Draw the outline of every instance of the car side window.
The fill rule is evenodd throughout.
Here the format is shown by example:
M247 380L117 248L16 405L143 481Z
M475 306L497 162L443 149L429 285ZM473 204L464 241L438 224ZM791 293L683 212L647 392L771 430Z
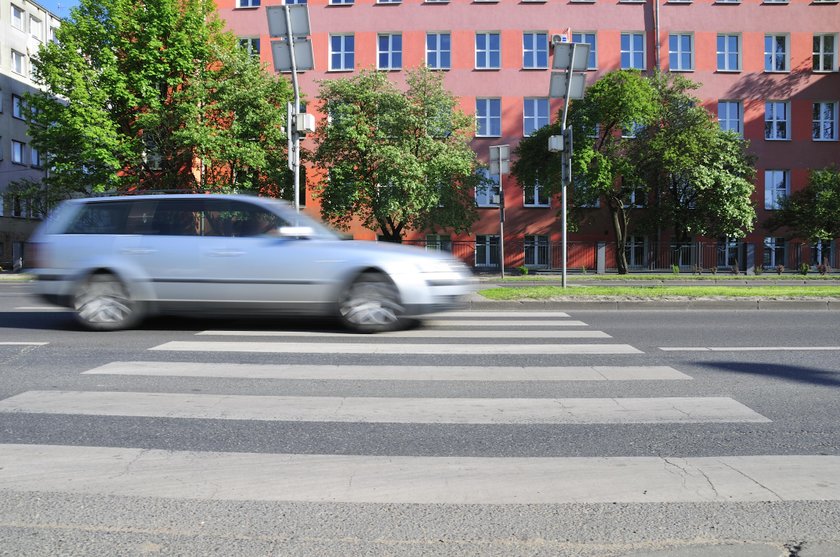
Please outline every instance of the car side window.
M157 204L148 234L186 236L196 236L201 235L203 212L203 199L162 199Z
M75 218L66 229L65 234L126 234L127 220L131 207L131 202L94 202L85 204L79 211Z
M208 200L205 215L209 225L208 230L212 230L212 235L231 237L248 237L271 233L281 226L286 225L285 221L277 215L259 206L245 202L224 200Z

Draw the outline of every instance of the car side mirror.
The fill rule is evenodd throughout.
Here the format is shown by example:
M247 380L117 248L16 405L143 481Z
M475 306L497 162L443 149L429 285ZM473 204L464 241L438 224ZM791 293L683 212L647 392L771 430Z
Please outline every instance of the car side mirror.
M311 237L315 234L313 227L303 226L282 226L277 229L280 237L302 237L306 238Z

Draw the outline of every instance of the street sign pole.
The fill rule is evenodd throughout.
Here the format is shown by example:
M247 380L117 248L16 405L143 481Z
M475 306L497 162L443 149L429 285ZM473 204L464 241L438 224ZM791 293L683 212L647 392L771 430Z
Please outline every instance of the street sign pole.
M504 266L505 262L504 247L504 234L505 206L503 182L504 174L509 173L509 162L510 150L509 145L490 146L490 175L498 174L499 178L499 201L500 235L499 241L500 251L500 273L502 280L504 277Z
M300 137L297 127L297 115L300 111L300 94L297 73L297 66L295 58L294 38L290 13L288 6L284 6L287 36L290 52L294 100L293 115L291 119L291 125L286 132L291 135L292 141L292 150L288 155L291 160L293 176L294 205L296 213L300 211Z

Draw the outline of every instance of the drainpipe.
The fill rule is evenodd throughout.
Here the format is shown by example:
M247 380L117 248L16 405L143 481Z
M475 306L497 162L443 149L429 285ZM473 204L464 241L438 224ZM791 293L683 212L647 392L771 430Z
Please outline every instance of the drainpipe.
M653 0L654 4L654 21L655 43L655 67L657 71L661 70L660 55L660 0Z

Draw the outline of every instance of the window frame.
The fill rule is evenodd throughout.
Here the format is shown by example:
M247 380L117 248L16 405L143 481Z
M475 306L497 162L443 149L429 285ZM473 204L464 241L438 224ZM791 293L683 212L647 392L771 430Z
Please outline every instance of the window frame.
M494 197L501 196L500 176L497 174L490 174L489 169L483 168L478 171L483 177L492 180L493 184L480 193L477 187L474 192L474 198L477 208L499 208L501 199L497 202L494 202Z
M551 113L550 104L550 100L546 97L525 97L523 100L523 137L529 137L535 132L546 125L550 124L550 117ZM529 120L532 121L532 128L530 133L528 132L529 128ZM529 116L529 107L534 108ZM538 124L543 121L545 122L541 125Z
M718 33L716 43L716 71L724 73L734 73L742 71L742 35L739 33ZM735 53L729 50L729 40L734 38L737 41ZM729 66L730 57L734 55L736 59L735 64L737 66L733 68ZM720 40L724 39L724 44L721 50ZM725 63L721 66L721 56Z
M402 33L398 32L384 32L377 34L377 70L384 71L398 71L402 70L402 58L403 50ZM387 50L383 50L383 39L386 39L386 45ZM383 64L383 55L385 58L386 64Z
M819 142L834 141L838 140L838 101L817 101L813 103L812 118L812 139ZM830 123L831 137L824 137L825 134L820 133L815 137L815 127L818 126L820 130L825 131L825 124ZM823 113L822 105L831 104L831 119L822 118ZM815 120L814 113L819 105L820 109L820 117Z
M526 70L544 70L549 68L549 36L547 31L524 31L522 34L522 68ZM530 49L527 43L529 38L532 44ZM531 60L529 65L529 56Z
M597 31L580 31L572 33L572 42L579 43L585 43L590 45L589 59L587 61L587 71L598 69L597 42ZM588 36L592 36L592 42L585 40ZM575 40L576 35L581 40Z
M779 201L790 195L790 170L784 169L765 169L764 174L764 186L765 210L777 210L780 208ZM774 179L780 172L783 179L782 188L778 187L780 183ZM774 184L773 189L768 189L768 183L771 183L767 176L773 177L772 183Z
M236 0L236 4L235 9L252 9L259 8L261 4L261 0Z
M25 157L26 144L27 143L12 139L11 142L11 150L10 152L11 156L10 161L12 164L25 165L26 163L24 159Z
M523 261L525 266L530 267L545 267L549 266L551 262L550 243L550 236L543 234L527 234L524 236L523 249Z
M14 49L10 49L11 54L10 59L10 70L17 75L26 76L26 55ZM19 63L19 68L16 62L16 59Z
M501 33L497 31L476 31L474 44L475 48L474 57L474 69L488 71L501 70ZM479 39L481 36L486 41L485 48L479 48ZM497 46L493 49L492 40L494 37L497 42ZM493 58L494 54L497 58L497 63L493 66ZM478 64L482 57L484 57L484 65Z
M765 128L764 139L767 141L791 141L790 101L772 100L765 101L765 118L764 116ZM779 106L784 107L784 119L778 118L776 113ZM784 123L784 135L783 137L778 134L778 127L779 123ZM768 125L772 126L768 131ZM773 110L769 110L772 106Z
M20 120L26 120L24 113L25 111L23 102L23 97L16 94L12 94L12 118Z
M674 72L694 72L694 34L691 32L675 32L668 35L668 43L669 71ZM683 41L686 37L689 40L688 51L687 53L683 51ZM677 38L677 51L672 50L672 39ZM678 67L672 66L672 58L675 57L679 62ZM686 53L688 56L688 67L683 67L683 63Z
M820 47L819 51L815 46L812 46L812 72L817 73L830 73L838 71L838 34L834 33L815 33L813 36L813 42L820 41ZM831 37L833 44L830 50L825 49L825 38ZM825 69L825 63L824 59L828 56L831 56L830 69ZM819 68L818 70L814 62L818 59L820 60Z
M338 33L329 35L329 67L328 71L333 72L346 72L355 70L355 35L352 33ZM333 39L340 39L340 45L343 50L334 50L334 44ZM335 67L334 62L336 55L341 62L341 67ZM349 38L351 48L347 51L346 47ZM348 56L350 64L347 68Z
M436 70L451 70L451 57L452 51L451 32L426 32L426 65L429 69ZM437 64L433 66L430 63L430 58L433 54L436 58ZM445 49L442 44L443 37L447 37L448 45ZM435 36L435 44L430 48L429 40ZM442 57L445 57L446 64L441 63Z
M790 73L790 33L765 33L764 38L764 73ZM778 62L778 52L774 51L768 51L768 47L767 43L768 39L772 40L774 45L778 45L778 39L784 39L784 69L775 69ZM772 67L768 70L768 63Z
M523 207L530 208L551 208L551 197L545 192L546 188L536 180L533 184L523 186ZM531 200L529 203L529 196Z
M501 97L476 97L476 137L501 137ZM492 110L498 107L498 112ZM497 129L499 133L493 133ZM484 121L484 125L482 126L482 120ZM484 133L481 132L483 126ZM497 124L498 128L493 125ZM486 109L486 112L481 109Z
M627 31L620 34L620 69L631 69L646 70L647 54L646 33L643 31ZM634 47L634 37L642 37L642 48L640 53ZM640 54L641 56L641 67L637 67L634 62L634 58ZM630 64L625 66L623 60L626 53ZM625 37L628 37L628 48L625 49L623 43Z
M718 121L721 129L727 131L735 131L739 136L743 137L743 103L739 100L722 99L718 101ZM733 129L728 124L725 128L723 124L725 122L731 122L734 120L728 110L725 118L721 118L721 106L723 105L730 106L735 105L738 111L737 118L737 129Z
M498 267L500 255L499 248L500 243L498 234L477 234L476 237L474 259L475 263L475 267L487 268ZM479 257L479 250L480 246L483 252L481 259ZM493 261L494 257L496 261Z
M26 32L26 11L22 8L18 6L14 3L10 3L10 23L11 27L20 31Z

